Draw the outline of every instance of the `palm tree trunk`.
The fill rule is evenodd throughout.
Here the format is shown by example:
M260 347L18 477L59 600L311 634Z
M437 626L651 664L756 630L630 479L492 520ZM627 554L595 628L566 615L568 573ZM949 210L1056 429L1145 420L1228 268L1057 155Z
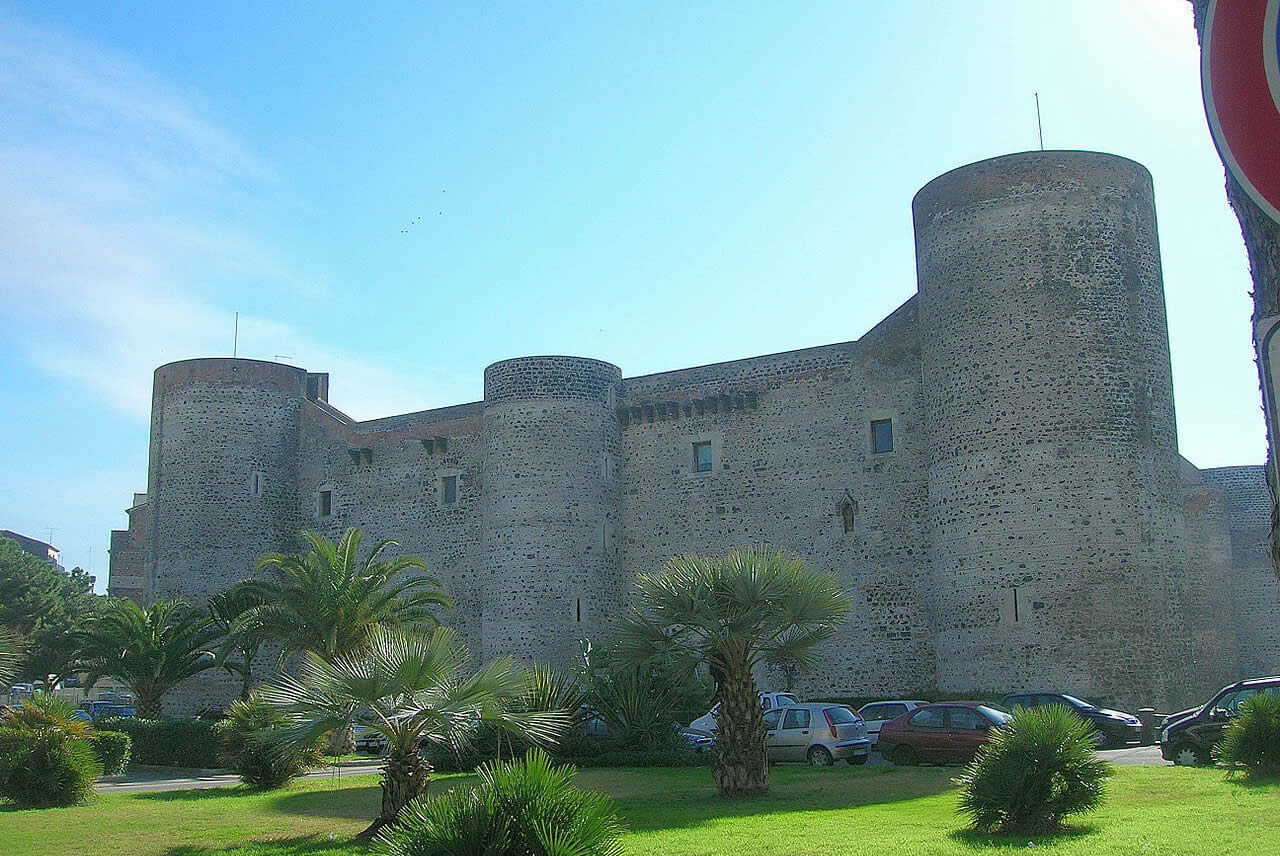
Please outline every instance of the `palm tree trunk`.
M415 746L405 750L391 746L382 770L382 798L380 816L358 836L364 838L371 837L384 827L396 824L403 809L413 800L426 794L428 790L432 768L429 762L420 754Z
M137 693L136 702L136 710L138 718L148 720L157 720L161 718L162 706L160 697L144 696Z
M727 671L719 687L720 711L718 717L717 751L713 772L720 794L728 796L752 796L767 793L770 779L765 743L765 732L757 689L749 667Z
M333 756L341 756L353 753L355 748L355 739L354 724L349 722L345 726L329 733L326 754Z

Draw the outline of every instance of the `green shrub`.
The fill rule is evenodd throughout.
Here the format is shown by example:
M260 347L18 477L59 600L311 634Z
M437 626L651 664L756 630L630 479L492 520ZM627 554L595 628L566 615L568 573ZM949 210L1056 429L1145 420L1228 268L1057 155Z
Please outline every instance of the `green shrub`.
M968 816L974 829L1022 835L1057 830L1067 816L1091 811L1100 806L1104 796L1104 782L1110 775L1110 766L1095 755L1094 727L1060 706L1017 710L1007 725L991 733L989 742L982 746L956 782L963 788L958 811Z
M283 752L269 742L268 733L284 724L285 718L282 713L267 706L256 691L247 702L237 700L230 705L224 718L215 724L215 731L219 739L221 763L237 772L245 783L253 788L272 789L281 787L310 767L324 763L318 740L309 751L301 754Z
M146 720L134 718L108 718L97 723L98 731L112 731L128 734L132 740L132 764L196 768L213 768L219 765L217 736L214 730L214 723L202 720Z
M1239 771L1251 778L1259 778L1280 776L1280 694L1260 693L1247 698L1240 706L1238 715L1226 730L1224 739L1217 752L1218 760L1233 773Z
M435 798L414 800L404 814L401 826L385 828L377 840L376 851L386 856L453 856L460 853L482 853L488 856L555 856L562 853L577 856L613 856L622 852L618 839L620 829L610 797L573 788L574 767L553 765L548 755L535 748L521 761L488 764L480 770L481 784L472 789L455 789Z
M0 796L25 807L65 806L85 802L92 793L94 780L102 775L102 766L86 738L70 736L65 730L55 727L26 727L12 724L10 719L0 730Z
M129 763L131 752L132 741L129 735L121 732L107 731L99 731L89 738L90 745L101 764L106 775L117 775L123 773Z

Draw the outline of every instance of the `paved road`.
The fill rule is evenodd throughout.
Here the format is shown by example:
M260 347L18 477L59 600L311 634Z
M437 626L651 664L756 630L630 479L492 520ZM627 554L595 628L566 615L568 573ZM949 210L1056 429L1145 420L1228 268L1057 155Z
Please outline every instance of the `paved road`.
M150 771L142 773L131 773L124 781L98 782L94 789L100 793L123 793L204 789L233 786L240 783L239 776L231 774L174 777L171 772ZM1114 764L1125 765L1165 766L1169 763L1163 760L1158 746L1148 746L1102 751L1098 755ZM301 778L316 778L376 774L380 768L377 760L370 763L315 771L306 774ZM870 763L876 765L889 763L880 757L878 753L873 753Z
M173 776L173 772L158 771L128 773L123 781L100 781L94 786L97 793L124 793L202 789L233 786L240 784L240 776L233 774ZM318 778L372 774L378 773L380 761L365 764L318 770L306 773L300 778Z
M1108 750L1097 752L1100 757L1114 764L1123 765L1163 766L1170 764L1162 758L1159 745L1152 746L1134 746L1129 748ZM886 765L891 763L880 756L878 752L873 752L869 761L870 765Z

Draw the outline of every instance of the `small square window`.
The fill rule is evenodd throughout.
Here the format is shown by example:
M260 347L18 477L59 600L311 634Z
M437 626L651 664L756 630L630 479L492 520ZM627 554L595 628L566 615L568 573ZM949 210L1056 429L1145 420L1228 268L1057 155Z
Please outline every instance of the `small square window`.
M693 466L694 472L708 472L712 471L712 444L708 442L693 443Z
M456 504L457 499L457 476L451 475L442 477L441 483L442 497L442 505L448 505Z
M871 422L872 448L873 453L883 453L893 451L893 433L891 420L877 420Z
M332 507L332 490L323 490L319 492L318 513L320 517L327 517L331 515Z

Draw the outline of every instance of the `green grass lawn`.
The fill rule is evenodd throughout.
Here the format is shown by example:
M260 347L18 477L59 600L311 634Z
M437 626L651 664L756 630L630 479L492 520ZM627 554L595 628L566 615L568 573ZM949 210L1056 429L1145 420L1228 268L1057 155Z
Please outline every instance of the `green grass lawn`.
M579 784L613 795L628 830L624 842L628 853L659 856L829 854L969 854L1028 849L1028 839L1006 840L966 833L955 813L956 795L951 781L958 769L874 767L773 768L773 787L768 797L740 802L717 798L707 769L606 769L581 771ZM236 789L100 796L84 807L42 810L0 810L0 852L7 856L304 856L308 854L361 854L366 851L351 838L375 815L379 796L374 776L347 776L299 782L280 792L258 794ZM1221 771L1178 768L1119 767L1104 808L1063 835L1035 840L1035 852L1167 856L1190 854L1273 854L1280 851L1280 784L1254 786L1225 781ZM439 776L434 791L471 782L469 776Z

